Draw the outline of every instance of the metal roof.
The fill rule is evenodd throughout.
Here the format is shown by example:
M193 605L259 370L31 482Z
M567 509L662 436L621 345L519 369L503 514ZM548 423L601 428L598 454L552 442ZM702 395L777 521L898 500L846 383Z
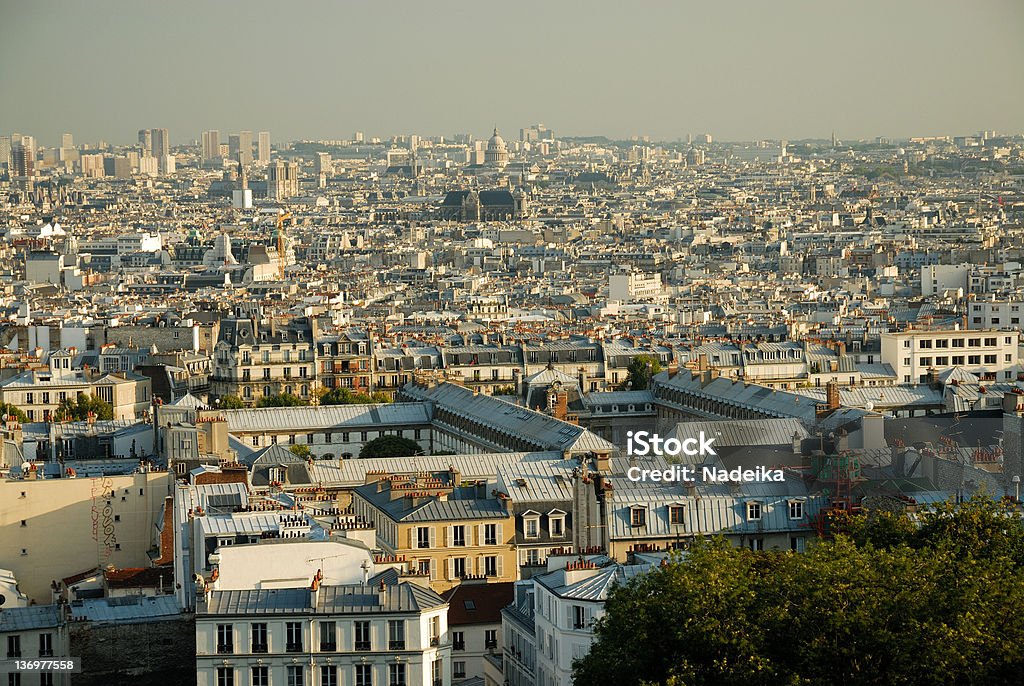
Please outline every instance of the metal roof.
M714 438L716 446L730 447L745 446L791 445L795 433L800 439L807 438L810 434L799 419L791 418L769 418L771 419L687 421L677 424L671 435L679 440L698 436L702 431L706 436Z
M230 410L225 412L230 433L246 432L261 433L277 431L288 431L301 432L310 430L335 428L350 430L369 427L428 424L430 419L426 405L422 403L421 402L353 405L332 405L262 408L252 408L241 410Z
M315 609L312 604L312 592L308 589L264 589L213 591L208 594L205 605L197 609L197 616L208 615L326 614L371 614L417 612L444 607L448 604L434 591L409 583L402 583L396 586L386 586L383 592L376 586L358 584L321 587L317 595Z
M27 607L11 607L0 610L0 633L32 630L56 627L60 625L62 621L60 606L54 605L36 605Z

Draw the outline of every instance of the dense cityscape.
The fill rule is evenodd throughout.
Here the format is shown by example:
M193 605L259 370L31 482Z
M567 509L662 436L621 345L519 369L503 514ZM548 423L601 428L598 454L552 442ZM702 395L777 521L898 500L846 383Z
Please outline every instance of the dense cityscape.
M698 540L720 535L739 549L800 552L829 533L829 516L872 506L901 513L982 494L1019 500L1024 403L1020 313L1024 296L1024 136L991 130L938 137L724 142L705 132L670 141L563 136L539 123L509 134L484 124L474 133L282 141L265 132L139 130L130 144L0 135L0 290L0 394L4 424L0 474L0 648L7 659L78 657L84 674L41 673L39 683L140 683L124 675L207 685L567 686L591 643L611 588L663 566ZM700 436L702 450L636 451L642 432L684 445ZM770 469L785 477L778 482L743 475Z

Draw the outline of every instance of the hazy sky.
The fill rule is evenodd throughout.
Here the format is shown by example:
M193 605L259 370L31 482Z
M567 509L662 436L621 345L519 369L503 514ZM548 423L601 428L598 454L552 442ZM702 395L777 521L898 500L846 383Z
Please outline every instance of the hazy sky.
M720 139L828 137L834 128L840 138L974 133L981 129L1024 131L1024 2L1020 0L629 0L472 2L359 0L286 1L150 0L0 0L0 131L34 134L43 145L53 145L61 131L71 131L78 141L132 142L138 128L168 127L174 145L197 138L203 129L270 131L275 141L299 138L347 138L360 129L368 135L473 133L486 136L494 123L515 138L520 127L541 121L563 135L649 136L666 141L705 131Z

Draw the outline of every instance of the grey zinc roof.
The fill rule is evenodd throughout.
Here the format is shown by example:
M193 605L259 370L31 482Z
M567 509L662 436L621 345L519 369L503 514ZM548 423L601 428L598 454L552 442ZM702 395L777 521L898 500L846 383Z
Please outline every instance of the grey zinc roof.
M792 418L771 418L750 420L719 420L680 422L671 433L674 437L681 439L698 436L700 432L704 432L706 436L714 438L717 446L731 447L740 446L790 445L795 434L801 439L808 437L809 433L800 420Z
M292 407L258 408L225 411L230 433L246 432L297 431L334 428L422 424L430 423L426 406L421 403L389 403L385 404L308 406Z
M506 518L509 512L503 501L484 498L470 498L462 499L450 496L445 501L434 497L417 506L409 507L409 499L402 497L392 499L389 491L377 492L377 483L374 482L355 489L358 494L395 521L410 522L419 522L454 521L468 519Z
M264 589L213 591L208 595L205 609L201 608L196 613L200 615L247 615L294 614L368 614L410 612L417 612L446 606L446 602L434 591L409 583L403 583L396 586L386 586L383 595L377 586L357 584L321 587L317 597L316 608L312 607L310 590L305 588L293 589Z
M27 607L11 607L0 610L0 633L23 631L56 627L61 624L61 613L60 606L54 605L36 605Z
M406 385L401 392L415 399L432 401L450 412L534 444L543 449L550 450L584 451L603 450L616 451L614 445L583 428L485 394L480 394L455 384L446 383L430 388L423 388L413 384Z
M152 597L132 596L83 600L74 602L71 607L72 616L76 620L107 623L131 623L175 618L181 615L175 595ZM168 582L173 574L168 571Z

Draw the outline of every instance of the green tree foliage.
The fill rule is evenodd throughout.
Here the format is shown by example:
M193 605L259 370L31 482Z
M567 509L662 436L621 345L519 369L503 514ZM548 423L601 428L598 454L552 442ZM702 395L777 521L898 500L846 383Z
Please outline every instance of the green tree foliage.
M310 404L294 394L283 393L262 397L256 402L256 407L285 407L304 406Z
M247 406L240 396L228 394L219 398L219 404L216 406L222 409L241 409Z
M298 457L303 458L307 458L311 456L311 450L308 445L304 444L297 444L289 446L289 450L290 452Z
M354 392L347 388L337 387L327 391L320 396L319 404L324 405L370 404L391 402L391 399L385 393L377 392L370 394L359 392Z
M1009 505L980 497L957 506L947 504L917 516L917 523L904 514L868 514L839 521L836 539L816 543L804 554L736 548L721 540L695 543L687 555L613 590L589 654L575 665L575 682L591 685L674 684L679 686L746 685L992 684L1022 683L1024 664L1024 524Z
M103 420L113 419L113 408L111 404L93 395L80 393L73 399L69 398L60 402L55 416L60 420L79 421L87 420L90 412L94 413L96 419Z
M631 360L627 368L627 376L623 386L627 390L646 390L649 386L652 376L663 370L659 360L653 356L645 354L634 356Z
M386 435L370 441L364 444L360 452L360 458L391 457L397 457L412 456L424 452L418 443L411 439L393 435Z
M9 403L0 403L0 414L5 414L9 416L13 416L19 423L24 424L28 422L27 415L17 407Z

